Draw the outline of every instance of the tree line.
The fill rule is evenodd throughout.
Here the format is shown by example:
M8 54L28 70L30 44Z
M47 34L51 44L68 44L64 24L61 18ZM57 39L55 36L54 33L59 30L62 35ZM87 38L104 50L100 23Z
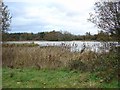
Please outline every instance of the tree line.
M3 33L2 36L2 41L22 41L37 40L52 41L70 41L74 40L89 41L116 41L114 37L113 36L108 34L108 33L101 31L98 32L98 34L91 35L91 34L90 32L86 32L85 35L76 35L72 34L69 32L65 31L65 32L58 31L52 30L54 31L46 32L39 32L35 34L36 33Z

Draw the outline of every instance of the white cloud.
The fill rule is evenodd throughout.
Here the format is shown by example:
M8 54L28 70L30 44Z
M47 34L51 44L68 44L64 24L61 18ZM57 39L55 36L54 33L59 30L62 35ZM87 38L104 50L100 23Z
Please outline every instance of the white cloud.
M45 30L60 29L66 30L72 33L77 34L83 34L88 31L88 30L96 33L97 29L92 26L94 25L89 22L87 22L87 20L89 17L89 12L91 12L93 8L93 5L96 0L3 0L8 3L8 7L10 7L12 12L14 12L13 15L12 27L17 26L20 28L19 26L24 26L28 27L28 25L35 25L35 27L33 27L33 31L35 29L40 29L38 28L40 25L44 25L42 27L44 28L41 28ZM23 8L22 9L22 10L19 9ZM9 5L12 4L14 5ZM17 2L17 6L16 4ZM24 2L24 6L23 4ZM19 8L18 6L19 4ZM36 26L37 25L39 26Z

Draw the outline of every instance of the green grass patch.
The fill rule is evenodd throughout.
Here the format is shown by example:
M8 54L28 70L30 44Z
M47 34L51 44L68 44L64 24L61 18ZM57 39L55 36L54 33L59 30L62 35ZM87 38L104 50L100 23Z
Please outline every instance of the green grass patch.
M113 82L109 83L101 83L100 81L101 79L97 77L96 77L94 73L85 72L71 71L63 69L55 70L44 69L38 70L34 68L15 69L5 68L4 67L2 72L3 76L2 81L3 88L95 88L99 87L110 88L115 88L119 87L116 85L118 85L117 81L114 80Z

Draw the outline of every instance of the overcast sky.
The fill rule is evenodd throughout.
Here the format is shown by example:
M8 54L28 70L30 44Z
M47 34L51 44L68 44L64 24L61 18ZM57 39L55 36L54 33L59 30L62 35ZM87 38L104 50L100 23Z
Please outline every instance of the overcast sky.
M13 18L12 17L11 29L13 29L9 32L31 32L35 33L39 32L56 30L57 31L67 31L73 34L79 35L77 34L81 34L80 35L87 33L85 32L91 32L92 34L97 33L98 29L98 28L93 25L92 23L87 21L88 17L89 19L89 13L93 11L94 4L96 0L4 0L5 4L9 6L8 7L11 13Z

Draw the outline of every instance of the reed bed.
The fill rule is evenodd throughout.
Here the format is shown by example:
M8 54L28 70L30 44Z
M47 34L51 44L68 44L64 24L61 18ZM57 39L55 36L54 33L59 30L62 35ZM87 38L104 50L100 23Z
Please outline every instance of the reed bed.
M115 50L109 51L111 52L100 53L96 53L92 51L76 52L72 52L68 49L70 48L55 46L49 46L43 47L37 46L31 47L17 46L11 47L9 46L5 47L3 45L2 50L2 63L3 67L16 68L27 68L31 67L35 68L39 70L40 69L45 69L45 68L49 69L53 69L66 68L70 70L84 71L92 72L96 72L96 75L103 78L108 81L112 79L110 78L118 78L118 74L120 66L118 60L119 62L119 57Z
M36 67L40 69L41 68L54 68L66 66L66 63L70 60L74 58L75 58L75 56L79 54L75 53L77 54L72 54L74 53L70 52L69 51L59 47L3 47L2 50L2 60L3 66L16 67Z
M16 45L12 46L13 45L8 46L4 45L2 49L2 62L3 66L14 67L18 68L21 67L37 67L38 69L45 68L58 68L69 67L69 63L70 65L72 61L77 60L84 62L82 63L90 62L98 57L98 54L95 54L95 53L91 51L83 52L84 53L78 52L71 52L69 48L64 46L63 47L57 46L48 46L44 47L36 46L32 47L21 46Z

